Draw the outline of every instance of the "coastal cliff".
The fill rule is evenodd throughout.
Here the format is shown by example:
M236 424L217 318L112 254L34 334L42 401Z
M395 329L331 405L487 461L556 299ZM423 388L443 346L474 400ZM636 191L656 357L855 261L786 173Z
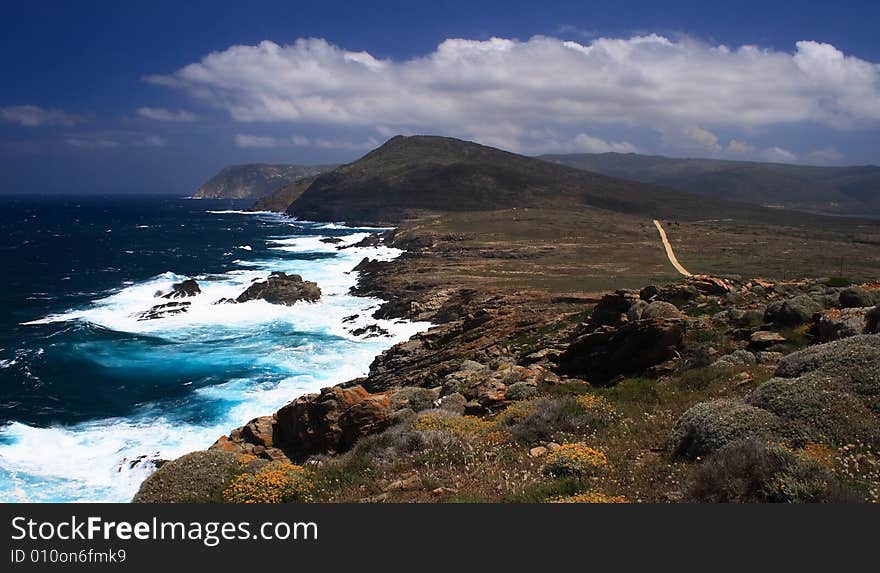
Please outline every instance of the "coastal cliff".
M226 199L260 199L289 184L304 178L309 178L334 168L332 165L318 166L252 164L227 166L205 183L195 192L194 197L199 198Z

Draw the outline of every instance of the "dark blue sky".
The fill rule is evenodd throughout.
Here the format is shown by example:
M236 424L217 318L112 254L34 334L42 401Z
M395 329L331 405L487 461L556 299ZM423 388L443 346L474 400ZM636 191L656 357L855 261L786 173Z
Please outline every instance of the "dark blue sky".
M471 0L467 2L54 2L6 3L0 28L0 167L4 172L2 192L188 192L225 164L260 161L312 163L351 160L392 131L427 131L478 139L524 152L627 150L675 155L705 155L822 163L880 163L877 107L860 103L880 91L880 43L877 39L880 2L785 2L740 2L715 5L705 2L537 2ZM354 122L342 119L347 111L365 109L324 85L315 97L332 103L333 120L312 115L314 107L298 107L295 116L264 104L269 96L299 103L300 83L275 86L272 78L279 70L265 53L245 60L244 69L228 61L210 82L248 82L251 69L264 74L253 89L210 83L210 94L200 92L207 84L188 76L175 86L143 80L150 75L169 77L183 67L235 45L254 46L267 39L283 47L301 38L320 38L346 52L364 52L403 68L406 61L432 54L447 39L487 40L496 37L526 42L535 35L574 41L586 46L598 38L629 39L654 33L676 42L693 41L703 46L678 52L678 56L695 59L695 68L714 65L713 48L723 44L734 50L747 43L790 58L801 40L829 44L858 63L840 82L856 77L864 84L852 92L828 94L827 85L817 86L815 100L799 102L804 112L792 118L781 112L785 103L761 113L747 109L710 110L694 115L646 104L644 99L632 103L633 116L604 121L609 108L577 115L599 95L560 94L560 99L577 105L548 108L546 90L533 107L523 103L517 113L492 115L493 126L464 130L468 118L486 116L480 108L451 97L448 77L424 80L434 70L390 72L377 82L400 81L398 89L430 93L440 107L451 101L462 109L431 124L424 110L360 113ZM551 55L544 48L515 57L509 76ZM519 99L536 93L505 77L497 87ZM541 120L558 108L570 119L543 134ZM602 64L586 62L571 74L605 73ZM480 62L482 78L509 59ZM616 65L630 69L643 56L633 55ZM792 78L785 89L797 90L804 78ZM723 77L739 67L721 61ZM729 119L738 112L748 119L743 126ZM768 57L769 78L780 64ZM358 74L344 89L357 92ZM627 91L612 96L617 101L628 101ZM321 58L330 76L338 70ZM738 79L731 89L746 89ZM545 85L554 77L537 77ZM500 108L488 98L483 105ZM382 108L371 99L367 107Z

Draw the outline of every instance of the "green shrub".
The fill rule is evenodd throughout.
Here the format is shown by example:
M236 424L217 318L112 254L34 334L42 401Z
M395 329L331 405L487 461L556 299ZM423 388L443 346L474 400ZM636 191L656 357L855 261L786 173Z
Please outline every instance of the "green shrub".
M732 443L719 450L694 468L688 478L686 488L686 500L698 502L727 503L784 502L788 503L849 502L863 500L854 492L846 488L827 467L804 456L800 456L788 449L759 440L751 439Z
M770 412L735 400L720 400L696 404L685 412L676 423L668 439L668 448L674 456L680 456L693 459L706 456L733 442L751 438L778 439L783 427L779 418Z

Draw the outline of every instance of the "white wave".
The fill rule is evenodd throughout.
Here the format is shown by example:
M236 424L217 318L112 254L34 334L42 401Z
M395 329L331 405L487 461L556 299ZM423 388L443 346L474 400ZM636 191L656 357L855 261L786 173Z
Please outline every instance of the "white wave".
M237 247L239 249L248 251L252 251L252 247L249 245L241 245Z
M320 235L269 238L280 256L236 262L239 268L228 273L196 277L203 292L183 300L191 302L188 312L154 320L138 320L138 316L155 305L170 302L160 296L170 291L173 284L189 277L170 272L121 288L83 308L49 316L25 324L40 324L65 321L83 321L121 332L142 333L179 343L208 342L219 346L232 339L248 339L248 348L231 341L230 353L252 353L254 371L290 373L272 381L261 379L238 379L196 390L195 395L213 405L220 417L207 424L181 423L171 411L157 412L155 406L146 405L141 413L125 418L111 418L62 427L36 428L16 422L0 429L0 501L128 501L153 468L148 462L129 467L128 462L141 456L168 459L209 446L215 439L256 416L268 414L299 395L367 374L372 359L381 351L431 326L427 323L379 320L370 317L382 301L350 295L358 275L351 269L365 257L390 261L403 251L387 247L354 247L338 251L337 246L355 244L370 233L354 233L342 236L342 244L323 243ZM264 279L272 271L295 273L319 283L323 298L317 303L300 302L291 306L273 305L259 299L238 304L213 304L221 298L234 299L254 281ZM350 331L375 324L389 332L389 336L368 339L356 337ZM299 334L294 338L269 338L268 328ZM314 253L333 255L309 260L283 253ZM342 322L355 314L357 319Z
M260 211L238 210L208 210L207 213L212 214L228 214L251 215L271 215L281 217L285 215L272 211Z

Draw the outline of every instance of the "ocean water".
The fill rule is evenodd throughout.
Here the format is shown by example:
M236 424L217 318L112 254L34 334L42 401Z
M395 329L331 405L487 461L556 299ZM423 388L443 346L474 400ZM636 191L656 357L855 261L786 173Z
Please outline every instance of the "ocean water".
M0 292L0 501L128 501L153 468L150 459L169 459L210 445L216 438L256 416L268 414L295 397L365 374L372 359L381 351L429 326L425 323L377 320L369 317L381 301L349 295L357 278L352 269L364 256L388 261L401 253L389 247L336 249L340 245L356 243L372 230L294 220L270 213L246 213L234 202L153 197L17 198L0 198L0 266L6 274ZM252 282L274 271L297 273L318 283L324 293L321 302L279 306L260 300L239 304L212 304L222 298L235 298ZM166 301L158 296L188 276L196 278L202 289L187 313L154 320L138 320L138 314ZM352 330L376 323L391 334L376 338L357 337ZM340 237L339 245L320 241L326 237Z

